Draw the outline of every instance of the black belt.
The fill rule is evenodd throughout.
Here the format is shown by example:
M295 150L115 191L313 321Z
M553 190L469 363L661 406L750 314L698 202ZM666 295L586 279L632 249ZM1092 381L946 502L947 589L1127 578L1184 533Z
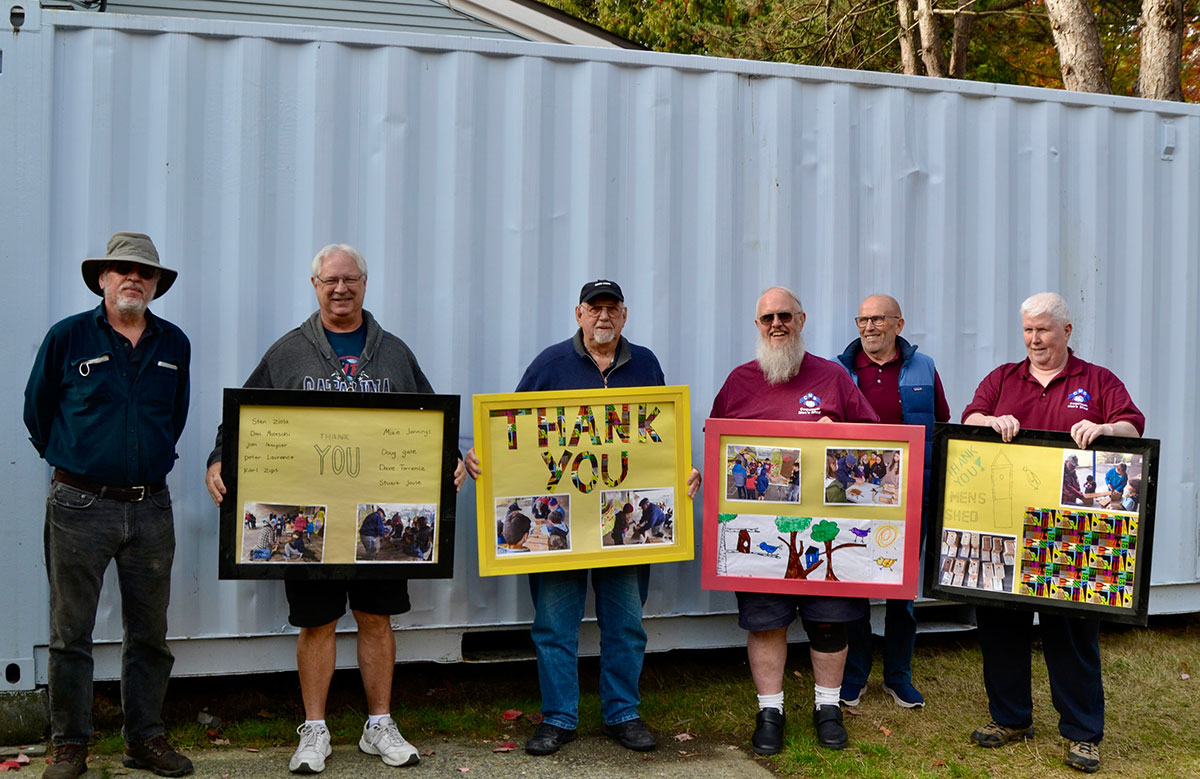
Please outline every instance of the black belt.
M166 488L165 480L153 484L128 487L117 487L104 485L81 476L77 475L55 468L53 475L55 481L95 495L101 498L129 502L138 502L149 496L160 492Z

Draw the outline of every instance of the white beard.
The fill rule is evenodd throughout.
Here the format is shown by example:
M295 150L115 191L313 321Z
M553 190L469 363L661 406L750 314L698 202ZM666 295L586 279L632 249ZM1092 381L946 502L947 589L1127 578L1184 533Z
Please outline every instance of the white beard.
M761 338L756 349L756 361L769 383L775 385L787 382L797 374L805 353L804 339L801 333L796 333L794 339L780 346L772 346L768 338Z
M615 333L615 329L610 328L606 329L596 328L594 331L593 337L596 343L601 344L606 344L611 343L614 339Z

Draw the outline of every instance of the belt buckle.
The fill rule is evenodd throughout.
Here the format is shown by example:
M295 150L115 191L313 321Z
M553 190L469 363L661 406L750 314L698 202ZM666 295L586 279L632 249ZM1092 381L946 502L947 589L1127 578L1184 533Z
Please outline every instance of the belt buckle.
M137 492L137 497L131 498L131 502L140 502L145 499L146 492L146 488L143 484L138 486L132 487L129 490Z

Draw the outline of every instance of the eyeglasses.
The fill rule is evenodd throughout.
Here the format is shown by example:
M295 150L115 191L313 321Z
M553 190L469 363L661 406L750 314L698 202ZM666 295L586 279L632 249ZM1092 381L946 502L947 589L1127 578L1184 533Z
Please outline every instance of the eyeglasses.
M874 315L872 316L865 316L855 317L854 321L859 329L865 328L869 322L877 327L881 327L889 318L895 318L899 319L901 317L894 315Z
M315 277L322 285L333 288L337 287L340 282L349 287L355 286L365 279L365 274L361 274L354 276L344 276L324 278L319 276Z
M619 304L594 306L585 302L582 306L585 313L594 318L600 317L602 313L607 313L610 318L616 318L620 316L622 307Z
M764 326L770 326L776 319L783 324L787 324L791 322L795 316L795 312L785 311L780 312L766 313L758 317L758 321Z
M148 265L127 261L118 261L107 264L107 269L124 276L134 272L143 279L149 280L155 277L158 273L158 269Z

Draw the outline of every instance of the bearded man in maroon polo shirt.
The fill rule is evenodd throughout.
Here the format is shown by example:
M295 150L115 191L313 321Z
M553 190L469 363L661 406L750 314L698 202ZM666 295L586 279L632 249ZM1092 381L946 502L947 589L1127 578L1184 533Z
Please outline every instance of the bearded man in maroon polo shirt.
M841 683L847 655L847 624L866 615L867 600L859 598L787 595L737 592L740 626L748 631L748 658L758 695L758 712L752 745L758 754L774 754L781 751L785 724L782 681L787 654L787 629L799 613L809 639L814 678L815 706L812 717L820 746L841 750L848 742L839 703ZM801 334L806 318L797 295L785 287L772 287L759 298L754 321L760 336L756 359L734 368L716 397L709 417L718 418L849 422L878 422L878 416L847 374L839 365L806 352Z
M1123 384L1110 370L1081 360L1067 347L1072 328L1067 304L1057 293L1045 292L1030 296L1020 306L1027 360L998 367L983 380L963 414L963 423L991 427L1008 442L1022 429L1068 431L1080 449L1085 449L1102 436L1139 437L1146 421ZM1039 619L1053 702L1060 715L1059 732L1069 743L1065 763L1088 774L1099 769L1098 743L1103 738L1104 706L1097 620L1041 613ZM1032 736L1031 660L1032 612L980 606L976 610L983 661L984 679L992 721L971 735L980 746L997 747Z

